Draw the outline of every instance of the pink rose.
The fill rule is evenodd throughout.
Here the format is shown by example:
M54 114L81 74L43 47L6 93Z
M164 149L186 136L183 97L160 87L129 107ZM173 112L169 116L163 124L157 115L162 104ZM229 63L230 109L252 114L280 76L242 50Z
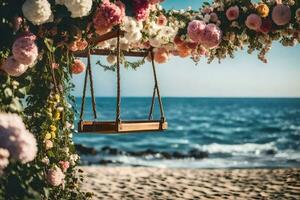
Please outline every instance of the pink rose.
M226 12L226 16L228 20L233 21L231 20L236 20L239 16L239 7L237 6L233 6L229 8L228 8Z
M11 76L18 77L25 73L28 68L28 66L23 64L21 64L12 56L8 58L1 67L1 69L7 73L7 74Z
M167 23L167 18L162 14L158 16L156 23L161 26L165 26Z
M60 161L59 163L61 167L63 172L66 172L69 167L70 167L70 163L67 161Z
M59 65L58 63L52 63L51 66L53 69L58 69Z
M165 48L157 48L159 49L155 49L154 54L154 58L155 62L160 63L158 64L166 63L169 57L169 54Z
M85 50L88 45L88 42L84 39L79 39L73 42L69 45L69 50L74 52L77 51L81 51Z
M218 17L216 13L214 12L210 14L210 20L211 22L215 22L215 23L218 21Z
M146 20L149 16L150 12L150 4L148 0L131 0L133 1L133 5L134 9L135 17L138 21L142 21Z
M188 34L191 40L195 42L201 42L202 38L202 36L204 33L205 28L206 26L204 22L199 20L194 20L190 22L188 26Z
M217 47L220 43L221 42L222 32L219 28L219 27L214 24L211 23L211 24L206 25L203 36L202 35L201 43L204 47L209 48L213 48Z
M286 25L291 19L291 11L289 6L281 4L277 4L273 9L272 14L272 20L273 20L275 24L280 26L282 25Z
M38 49L35 43L35 36L32 36L32 34L28 34L18 38L19 39L16 39L13 45L12 50L14 57L19 63L26 65L32 65L36 60L38 56Z
M54 168L49 170L48 171L46 175L47 180L50 185L54 186L58 186L62 184L64 180L65 176L61 169L57 167Z
M118 0L118 5L111 3L110 2L106 0L99 6L93 19L94 28L95 28L97 34L101 35L106 33L110 31L111 30L113 26L120 24L125 16L125 9L119 1ZM121 8L118 6L122 6Z
M250 14L247 18L245 22L246 25L249 29L257 31L261 27L262 21L261 17L256 14Z
M85 69L86 68L85 65L81 60L77 59L76 59L71 67L71 70L73 74L78 74L82 73Z

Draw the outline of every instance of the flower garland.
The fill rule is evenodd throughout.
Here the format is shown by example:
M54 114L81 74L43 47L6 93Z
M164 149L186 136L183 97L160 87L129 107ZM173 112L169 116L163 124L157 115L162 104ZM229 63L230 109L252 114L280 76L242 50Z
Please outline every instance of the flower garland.
M6 0L1 2L0 7L5 16L0 15L0 30L6 40L0 40L0 109L1 113L0 126L0 135L8 130L17 130L14 135L27 147L32 149L31 154L20 152L16 155L13 150L14 145L0 145L0 168L4 173L3 179L0 178L0 196L21 198L68 199L84 199L91 196L80 191L78 187L78 183L81 177L75 167L79 161L79 157L75 152L72 140L74 117L74 98L69 94L73 86L71 82L72 76L83 72L86 68L83 62L76 58L76 53L90 49L108 49L112 52L117 48L117 39L115 38L96 44L91 42L96 38L111 31L120 28L124 33L120 40L120 48L124 51L148 51L153 50L155 63L165 63L173 56L178 56L184 58L191 57L196 63L205 57L209 63L216 59L220 61L227 57L234 57L235 52L247 46L249 54L258 50L258 58L267 63L266 54L270 49L273 41L278 41L284 46L294 46L300 42L300 2L295 0L262 0L257 3L253 3L249 0L215 0L211 3L205 3L198 11L189 9L183 10L164 10L160 4L163 0L40 0L27 0L18 2ZM7 189L14 173L21 177L19 183L21 194L16 194ZM138 68L146 60L151 61L151 54L137 62L128 62L121 52L121 61L125 67ZM107 56L108 66L98 63L106 69L114 71L117 60L113 53ZM7 127L4 120L11 117L19 122L13 127ZM14 115L6 113L16 113L22 115L27 127ZM35 139L38 149L34 161L35 151ZM20 132L29 137L24 139ZM21 104L26 100L26 108ZM34 135L36 139L31 137L29 131ZM28 191L36 191L33 195ZM11 162L14 159L20 162Z

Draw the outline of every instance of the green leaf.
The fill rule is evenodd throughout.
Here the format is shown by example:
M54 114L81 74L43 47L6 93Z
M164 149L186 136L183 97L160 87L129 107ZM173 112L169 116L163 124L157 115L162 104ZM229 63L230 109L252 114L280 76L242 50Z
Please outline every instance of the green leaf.
M44 43L49 51L53 53L54 53L56 49L53 45L53 40L48 38L45 38L44 41Z

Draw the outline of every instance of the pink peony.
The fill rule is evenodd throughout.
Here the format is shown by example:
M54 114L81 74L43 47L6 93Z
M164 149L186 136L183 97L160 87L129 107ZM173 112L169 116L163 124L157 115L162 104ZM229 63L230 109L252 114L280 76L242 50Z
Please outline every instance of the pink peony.
M165 26L167 23L167 18L162 14L158 16L156 23L161 26Z
M28 68L28 66L23 64L21 64L12 56L8 58L1 67L1 69L7 73L8 75L16 77L20 76L24 73L25 73Z
M125 8L123 7L120 8L119 6L123 5L122 4L118 2L118 5L111 3L110 2L106 0L97 8L96 13L93 19L94 27L96 31L96 33L100 35L104 34L108 32L112 29L113 26L120 24L125 16Z
M194 20L190 22L188 26L188 34L191 40L195 42L201 42L203 34L204 34L205 28L206 26L204 22L202 21L196 20Z
M22 163L26 163L32 161L36 157L37 151L37 144L36 140L33 135L33 134L26 130L25 126L22 120L18 115L14 114L0 113L0 147L8 150L10 154L13 159L18 160Z
M69 167L70 167L70 163L67 161L60 161L59 163L63 172L66 172Z
M229 8L228 8L226 12L226 16L228 20L233 21L231 20L236 20L239 16L239 7L237 6L233 6Z
M148 0L131 0L133 1L133 5L134 9L135 17L138 21L143 21L147 19L150 13L150 4Z
M272 20L273 20L275 24L280 26L282 25L286 25L291 19L291 11L289 6L281 4L277 4L273 9L272 14Z
M165 48L157 48L159 49L155 49L154 54L154 58L155 62L160 63L158 64L166 63L169 57L169 54Z
M204 47L209 48L214 48L218 46L220 44L222 36L222 32L219 28L219 27L214 24L211 23L211 24L206 25L204 33L202 37L202 39L201 43Z
M35 39L36 37L32 34L29 33L29 34L23 36L16 39L13 45L12 50L14 57L19 63L26 65L32 65L36 60L38 56L38 49L35 43Z
M7 167L9 163L9 151L5 149L1 148L0 149L0 173L1 175L1 171Z
M56 166L55 168L48 170L46 177L49 184L53 186L57 186L61 185L64 181L65 176L61 169L60 168Z
M76 59L71 67L71 70L73 74L78 74L82 73L85 69L86 68L85 65L81 60L77 59Z
M261 27L262 21L261 17L256 14L250 14L247 18L245 22L246 25L249 29L257 31Z

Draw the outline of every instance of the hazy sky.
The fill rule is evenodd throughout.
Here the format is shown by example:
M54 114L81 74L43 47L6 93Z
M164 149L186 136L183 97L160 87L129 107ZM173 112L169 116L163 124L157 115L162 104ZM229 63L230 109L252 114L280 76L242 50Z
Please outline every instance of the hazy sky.
M202 59L200 63L196 66L192 60L188 58L182 59L183 58L172 57L167 64L157 65L157 70L160 88L163 96L223 97L300 97L300 47L299 43L296 47L282 47L279 43L274 43L272 49L267 55L269 62L265 64L258 60L256 52L250 55L245 51L236 52L234 59L224 59L220 65L216 61L210 64L206 64L206 59ZM122 82L122 96L151 96L153 88L153 77L150 63L147 63L136 71L132 70L122 70L121 78ZM95 89L96 96L115 96L116 81L115 73L101 70L101 67L94 65L93 69ZM202 0L166 0L163 6L169 8L181 9L190 6L194 9L200 8ZM74 82L76 86L74 93L77 96L81 96L82 92L84 73L74 76ZM105 60L104 57L93 57L93 64L99 59Z

